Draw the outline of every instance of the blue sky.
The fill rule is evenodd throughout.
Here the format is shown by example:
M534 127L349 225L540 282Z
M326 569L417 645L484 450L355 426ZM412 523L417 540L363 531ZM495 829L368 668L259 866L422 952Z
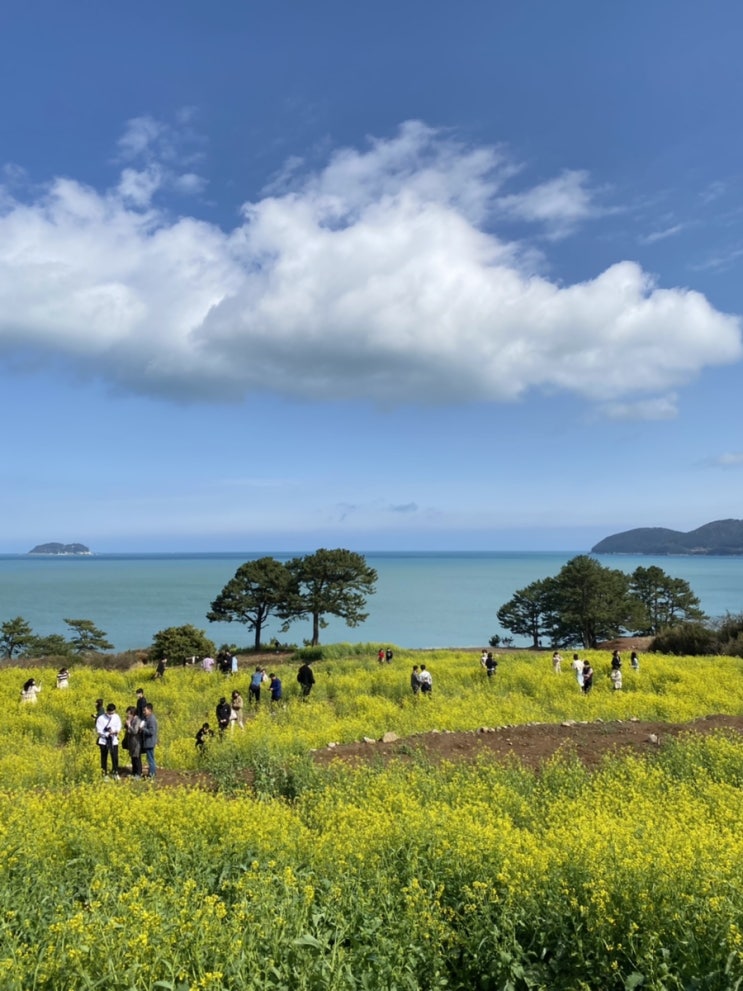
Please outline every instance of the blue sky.
M120 5L7 0L0 37L0 85L5 98L0 149L0 362L4 403L0 468L0 552L22 552L41 540L82 541L96 550L311 550L320 545L365 549L584 549L618 529L658 525L687 529L741 513L741 271L743 264L741 5L660 0L651 4L428 2L132 2Z

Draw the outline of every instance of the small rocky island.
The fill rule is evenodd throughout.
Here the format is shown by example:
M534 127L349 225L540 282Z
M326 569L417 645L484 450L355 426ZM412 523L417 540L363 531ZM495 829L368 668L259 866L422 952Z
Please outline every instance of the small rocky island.
M29 555L81 556L90 555L92 553L88 547L80 543L63 544L58 542L50 542L35 546L32 550L28 551Z
M691 555L743 556L743 520L729 519L711 522L689 532L682 532L660 527L635 529L612 535L601 541L592 548L592 553L603 554Z

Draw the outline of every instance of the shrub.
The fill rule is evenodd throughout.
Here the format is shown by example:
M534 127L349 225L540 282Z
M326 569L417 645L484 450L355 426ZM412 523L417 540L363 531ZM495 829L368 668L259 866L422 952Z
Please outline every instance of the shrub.
M654 652L687 656L714 655L719 652L718 638L714 631L701 623L684 623L661 632L654 640L650 649Z

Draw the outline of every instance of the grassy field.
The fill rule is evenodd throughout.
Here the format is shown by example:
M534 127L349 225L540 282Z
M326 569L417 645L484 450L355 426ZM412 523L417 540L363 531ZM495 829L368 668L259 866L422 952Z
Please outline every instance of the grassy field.
M0 986L12 990L73 988L166 989L496 989L734 989L743 983L742 815L743 745L734 738L688 739L666 745L653 761L616 757L591 774L570 758L556 758L538 774L514 764L429 765L422 759L384 765L316 767L308 750L392 731L404 736L428 730L595 718L682 721L710 713L743 714L743 661L643 656L639 675L626 670L623 693L610 691L607 654L588 654L598 674L593 694L583 698L571 674L553 675L548 654L503 654L495 682L488 682L473 653L396 651L393 665L377 665L375 645L337 645L316 668L317 683L309 702L299 700L295 664L281 665L287 700L275 708L263 703L246 725L199 757L193 735L235 681L194 670L172 670L161 683L145 671L111 672L74 668L68 692L45 686L36 706L18 705L19 686L28 675L50 682L49 671L0 670L0 781L0 921ZM209 771L221 791L161 787L144 781L100 781L91 715L97 696L126 708L140 683L154 703L160 724L159 764L184 771ZM410 666L423 660L434 674L433 697L413 699L407 686ZM247 699L248 667L236 680Z

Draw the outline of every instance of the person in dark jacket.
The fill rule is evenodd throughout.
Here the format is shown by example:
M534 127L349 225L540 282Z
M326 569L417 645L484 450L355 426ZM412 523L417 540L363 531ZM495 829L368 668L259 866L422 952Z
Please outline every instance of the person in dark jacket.
M310 695L312 688L315 683L315 677L309 662L305 661L300 667L297 674L297 680L301 687L303 697L306 698Z
M147 760L150 780L154 780L156 773L155 748L158 742L158 723L153 711L152 703L146 703L144 711L144 718L141 726L142 748Z
M229 725L232 710L230 705L224 696L220 698L216 708L216 717L220 734L223 734Z

